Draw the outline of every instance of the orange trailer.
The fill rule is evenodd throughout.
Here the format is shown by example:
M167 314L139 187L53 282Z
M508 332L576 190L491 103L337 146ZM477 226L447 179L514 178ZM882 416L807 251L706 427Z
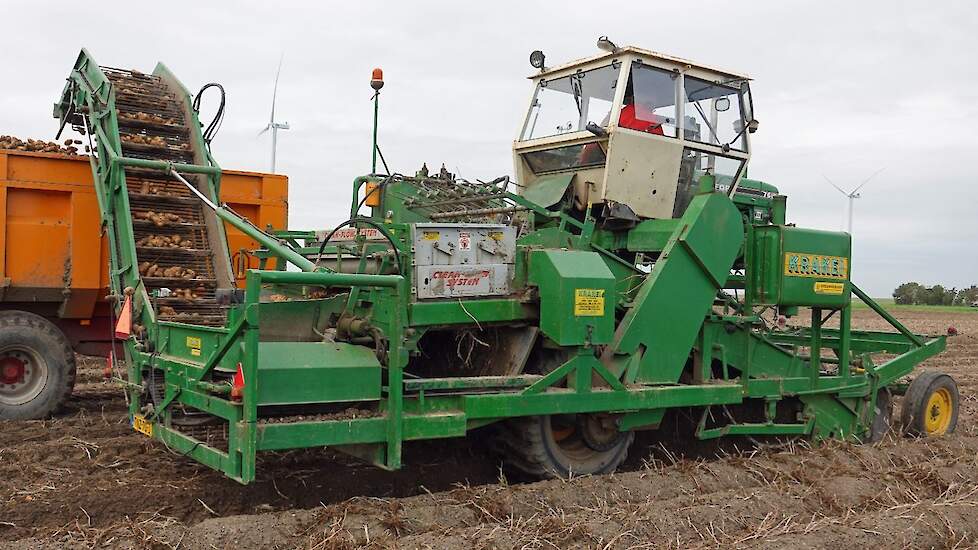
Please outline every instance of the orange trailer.
M16 407L16 395L28 395L36 392L16 391L19 381L30 379L25 373L33 362L44 361L42 356L32 357L30 335L44 333L48 345L58 345L75 352L94 355L108 354L111 344L110 310L104 299L107 294L107 242L101 231L100 216L88 157L0 150L0 418L13 416L3 413ZM287 180L286 176L229 170L222 173L221 200L260 228L284 229L287 224ZM258 260L246 253L259 245L231 226L226 227L235 276L243 283L246 269L258 267ZM74 360L71 353L65 353L65 365L47 365L43 367L70 370L68 387L73 380Z

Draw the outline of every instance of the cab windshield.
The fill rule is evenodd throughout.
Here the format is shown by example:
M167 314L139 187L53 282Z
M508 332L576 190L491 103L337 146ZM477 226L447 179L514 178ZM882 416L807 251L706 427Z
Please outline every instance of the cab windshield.
M726 145L734 149L745 151L743 105L742 89L739 83L716 83L686 75L684 82L684 92L687 139L722 147Z
M676 89L682 81L682 89L678 95L683 105L684 118L682 122L684 139L720 147L746 151L744 106L748 100L744 96L748 87L740 81L727 81L715 82L687 75L680 81L678 73L635 61L632 66L626 90L620 126L655 133L669 137L676 137L678 124L676 102ZM625 117L629 109L634 109L635 117ZM632 118L639 122L632 123ZM653 124L646 128L648 122Z
M581 71L572 75L551 80L541 79L537 87L527 120L520 139L527 140L563 134L585 130L590 121L601 126L607 126L614 96L620 65L614 64L587 71Z

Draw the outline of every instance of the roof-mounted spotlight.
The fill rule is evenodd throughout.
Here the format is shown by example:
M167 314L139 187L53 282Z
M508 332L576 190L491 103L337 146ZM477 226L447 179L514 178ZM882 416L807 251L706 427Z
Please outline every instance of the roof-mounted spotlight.
M597 47L602 50L612 53L615 53L619 51L619 47L613 42L609 40L607 36L600 36L597 42Z
M545 57L544 53L540 50L534 50L530 55L529 59L531 66L537 69L544 70Z

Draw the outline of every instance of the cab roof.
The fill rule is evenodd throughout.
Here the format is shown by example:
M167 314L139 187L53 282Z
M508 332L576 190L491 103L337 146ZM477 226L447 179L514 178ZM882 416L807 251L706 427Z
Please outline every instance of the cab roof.
M580 65L604 59L611 59L626 54L632 54L676 64L686 65L737 79L751 79L748 75L694 62L689 60L634 46L620 47L616 52L603 52L590 57L582 58L553 67L547 67L543 70L527 77L533 79L562 71Z

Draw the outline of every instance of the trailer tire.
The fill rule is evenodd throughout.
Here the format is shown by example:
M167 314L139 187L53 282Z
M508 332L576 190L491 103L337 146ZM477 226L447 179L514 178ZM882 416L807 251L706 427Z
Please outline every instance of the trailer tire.
M588 475L600 475L614 472L627 457L629 448L634 439L634 432L622 432L612 443L604 442L600 445L589 444L586 438L575 432L558 437L558 431L554 426L555 416L535 416L510 420L504 423L499 434L501 444L497 446L501 453L504 464L514 470L540 478L567 478ZM567 424L577 424L576 420Z
M904 433L909 436L924 437L949 434L955 430L959 411L959 393L955 380L948 375L934 370L922 373L913 380L903 399L901 414Z
M0 316L0 420L24 420L45 418L57 411L71 392L75 382L76 366L74 354L65 335L52 323L39 315L22 311L1 311Z

